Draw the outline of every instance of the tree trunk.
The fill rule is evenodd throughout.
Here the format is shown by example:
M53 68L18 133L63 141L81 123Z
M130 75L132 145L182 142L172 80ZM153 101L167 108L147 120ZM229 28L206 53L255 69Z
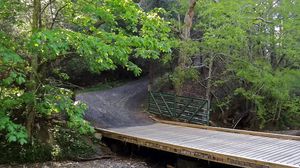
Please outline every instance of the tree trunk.
M152 88L154 84L155 77L154 73L155 75L155 69L154 60L150 60L149 63L149 78L148 91L152 91Z
M189 3L189 7L187 12L185 16L183 28L182 33L182 38L183 42L185 42L190 39L190 34L192 26L194 14L194 12L197 0L190 0ZM179 58L178 63L179 67L184 68L186 63L186 61L185 61L187 56L183 53L185 52L180 52L179 54Z
M194 14L194 12L197 0L189 0L189 7L187 11L184 19L184 23L181 36L182 40L182 42L187 42L190 38L190 34L192 26ZM186 68L188 60L187 56L183 50L185 50L185 48L180 48L179 56L178 61L178 65L177 70L182 71ZM179 95L183 94L182 93L182 87L178 88L176 88L176 93Z
M193 22L194 12L197 0L189 0L189 7L184 19L184 24L182 32L182 36L183 40L188 40L190 38L190 34Z
M32 30L33 32L38 30L38 29L42 27L41 11L41 0L34 0L33 3L33 8L32 23Z
M32 33L36 32L37 31L41 28L42 24L41 17L41 0L34 0L33 3L33 7L32 24ZM37 83L38 63L38 59L37 55L32 55L31 58L31 62L30 62L32 70L31 69L30 80L31 83L28 89L34 96L37 90ZM32 131L34 126L34 122L36 114L36 98L34 97L32 104L28 105L27 108L27 116L26 127L28 135L31 140L32 137Z
M208 69L209 67L208 71L207 82L206 92L206 96L207 102L208 100L207 110L210 110L211 102L211 96L212 80L213 65L214 63L214 57L211 53L210 55L209 58L209 64Z

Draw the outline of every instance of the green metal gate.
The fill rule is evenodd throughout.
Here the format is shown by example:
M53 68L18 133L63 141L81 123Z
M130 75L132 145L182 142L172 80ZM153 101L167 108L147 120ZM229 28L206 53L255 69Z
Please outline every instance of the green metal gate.
M208 125L209 123L209 108L208 101L205 99L190 97L178 96L174 94L155 92L150 91L148 96L148 111L153 114L158 115L158 116L167 118L174 119L186 122L198 124L204 124Z

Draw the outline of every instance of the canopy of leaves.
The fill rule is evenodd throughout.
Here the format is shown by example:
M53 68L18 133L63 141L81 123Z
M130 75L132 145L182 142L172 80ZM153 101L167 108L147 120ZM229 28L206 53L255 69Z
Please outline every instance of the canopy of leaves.
M157 59L161 56L170 52L171 45L168 34L170 31L169 24L160 16L160 12L151 11L146 13L134 2L126 0L95 0L91 1L83 0L71 1L73 0L40 1L41 8L38 18L39 29L33 29L31 22L35 18L31 18L37 6L30 1L4 0L0 2L0 25L7 25L0 28L0 137L5 136L9 142L27 143L28 139L25 127L28 114L34 111L35 115L34 126L41 121L46 120L51 121L63 116L66 120L66 126L84 134L93 132L91 126L82 118L87 107L79 102L74 102L72 91L59 85L57 79L53 79L50 74L58 74L61 80L68 79L68 75L63 73L56 66L59 62L72 57L78 57L87 63L90 71L97 73L106 70L113 70L120 66L132 72L136 75L140 75L141 69L132 62L132 58Z

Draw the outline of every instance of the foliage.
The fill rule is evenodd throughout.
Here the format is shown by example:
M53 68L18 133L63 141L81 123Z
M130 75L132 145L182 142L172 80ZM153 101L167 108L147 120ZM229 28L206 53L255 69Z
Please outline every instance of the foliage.
M170 29L167 22L154 11L145 12L140 9L137 4L127 0L102 0L90 1L82 0L74 1L68 0L64 1L60 0L47 2L41 1L15 1L2 0L0 4L1 13L0 20L0 25L10 25L5 28L0 28L0 137L5 137L8 142L18 143L22 145L29 142L33 143L40 130L37 126L45 121L51 123L49 129L57 124L55 120L65 120L67 127L78 134L88 134L93 132L93 128L82 118L87 107L83 103L74 101L74 94L71 90L64 88L59 84L69 79L68 74L62 72L59 63L74 58L80 58L87 66L90 71L97 73L106 70L114 70L119 66L123 67L137 75L141 74L141 69L132 62L132 58L157 59L162 55L170 53L170 46L168 33ZM71 132L65 132L67 137ZM32 24L28 20L33 20ZM50 130L47 132L52 135Z
M3 139L1 139L0 144L0 164L11 163L18 163L39 162L43 162L53 160L61 160L66 159L75 160L79 158L85 158L89 157L94 154L95 154L95 150L93 146L93 141L89 140L89 136L83 136L79 134L73 130L67 129L63 126L57 125L49 129L51 133L51 141L53 141L51 144L43 142L38 139L33 139L32 143L28 143L21 146L16 143L8 143Z
M289 101L286 101L286 104L283 105L282 110L283 111L285 111L285 114L281 117L283 117L282 122L289 127L300 127L299 121L298 119L300 116L300 100L295 98Z
M88 139L90 137L85 137L78 134L74 131L69 130L61 127L57 127L52 129L55 141L56 141L54 146L53 144L51 151L52 159L58 160L67 159L73 159L75 160L79 158L87 158L94 154L95 153L95 149L93 147L92 141Z
M274 123L278 126L290 126L300 120L298 113L299 105L299 96L297 83L299 83L300 52L299 47L299 14L300 4L298 1L286 0L274 1L248 0L240 1L230 0L222 1L205 0L197 2L193 23L191 40L186 45L182 44L175 46L177 50L173 55L175 59L179 55L185 55L185 59L186 69L182 69L174 68L173 73L182 75L173 75L173 80L175 88L184 87L184 73L194 68L194 61L189 58L198 57L203 60L198 81L203 82L200 87L205 86L204 90L208 89L208 80L213 80L213 86L212 90L217 106L214 110L223 112L234 113L237 111L242 114L250 114L255 113L254 118L259 121L257 126L255 122L247 123L249 127L263 127ZM188 1L178 0L165 7L168 11L174 34L175 34L179 40L183 25L184 16L188 8ZM208 79L209 63L213 61L212 73L212 77ZM205 95L205 92L200 92L201 96ZM173 59L169 59L173 65L174 63ZM199 43L196 46L192 43Z
M6 143L5 139L1 139L0 144L0 164L15 163L38 162L39 162L51 160L52 156L51 155L51 146L44 144L35 142L33 145L28 143L21 146L16 143Z
M14 47L13 42L9 40L7 36L0 32L0 74L1 72L0 79L1 79L0 84L0 131L6 133L6 139L10 142L14 142L18 141L21 145L27 142L27 135L24 127L18 124L11 120L12 117L14 117L14 113L21 115L20 111L23 110L22 105L27 102L27 98L31 95L24 93L23 89L19 86L24 84L25 80L25 76L24 71L26 74L25 64L24 60L20 56L14 52Z
M203 45L202 47L204 52L212 52L221 58L226 60L227 65L227 76L235 75L231 79L237 82L233 90L233 95L245 97L250 103L250 110L255 110L260 123L260 128L266 124L281 120L289 114L285 110L290 102L298 101L300 98L294 95L295 85L299 80L300 75L299 70L299 56L300 51L297 42L297 36L299 36L299 31L295 30L295 26L298 26L297 19L298 18L296 6L300 6L298 2L290 1L281 1L276 4L274 1L265 2L252 0L239 3L232 1L222 1L218 3L206 3L207 8L202 17L206 17L207 24L199 24L200 28L205 30ZM291 8L288 12L284 9ZM290 119L299 120L297 117ZM286 125L289 123L282 123Z
M259 118L261 122L261 127L266 123L271 122L269 121L279 120L281 115L291 112L297 115L298 111L293 108L299 108L296 102L299 101L299 98L294 96L293 94L296 84L300 82L300 72L296 70L278 70L273 72L271 65L261 61L258 61L252 64L246 63L248 62L239 61L239 65L233 65L233 66L237 72L236 75L244 81L248 86L243 85L235 90L235 95L241 95L251 102L253 102L253 106L257 109L258 120ZM293 120L297 121L299 119L296 117L292 117L288 120Z
M199 76L199 74L197 70L195 69L190 69L192 68L187 69L183 69L179 67L176 67L174 71L170 77L170 78L175 89L176 90L180 90L180 89L184 84L185 81L192 80L196 80Z

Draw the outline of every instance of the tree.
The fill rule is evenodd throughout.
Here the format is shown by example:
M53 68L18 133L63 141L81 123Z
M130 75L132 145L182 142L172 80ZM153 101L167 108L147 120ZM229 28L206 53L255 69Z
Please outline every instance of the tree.
M69 0L65 1L55 0L46 1L34 0L32 4L26 1L15 1L14 5L10 5L10 1L4 0L1 4L4 13L10 13L17 6L24 7L25 11L15 12L14 16L19 20L10 24L17 28L12 31L1 29L0 58L1 71L0 96L0 130L7 138L10 143L16 141L23 144L27 141L27 137L32 138L35 134L39 124L45 120L50 121L54 125L60 113L66 116L67 126L84 134L92 131L91 127L83 118L83 114L86 108L84 104L74 101L72 91L58 85L51 75L56 74L62 81L68 79L68 75L61 72L57 66L61 61L74 57L79 57L87 62L91 71L96 72L115 69L120 65L137 75L141 74L141 69L131 61L131 57L139 57L147 59L158 59L162 54L170 52L170 46L168 34L170 30L167 23L155 12L144 13L133 1L121 0L99 0L91 2L83 0L73 1ZM0 21L2 23L11 21L9 17L3 17ZM30 18L23 17L25 12ZM30 25L28 20L33 21Z
M180 14L178 17L178 21L180 26L178 28L180 32L180 39L178 42L178 62L173 74L172 75L172 80L175 87L176 93L179 95L183 94L182 87L184 83L184 81L189 79L193 79L197 77L197 73L194 69L190 68L191 64L191 58L197 51L198 50L194 48L197 44L198 43L191 40L191 32L193 24L193 22L197 0L189 0L188 2L188 6L186 12L184 16L183 24L181 27Z
M293 106L298 108L299 97L294 95L295 83L299 78L299 57L296 56L299 52L295 45L299 31L294 31L297 26L298 11L297 7L299 3L292 1L255 1L251 0L238 3L234 1L221 1L218 3L206 3L200 4L202 13L200 14L203 21L199 26L205 31L201 48L203 52L208 52L213 53L217 59L216 61L221 62L226 69L222 73L223 77L213 80L216 81L215 94L223 95L219 89L226 88L232 89L224 101L230 100L231 101L226 108L232 110L231 106L237 103L241 104L243 116L248 116L252 117L251 121L252 127L258 126L262 127L266 124L277 123L277 125L289 125L292 118L288 119L289 113L296 110L288 110L291 102L293 102ZM289 112L284 113L282 109ZM217 83L224 83L218 86ZM293 119L298 120L299 116ZM291 9L286 12L287 8ZM292 64L284 64L288 62Z
M179 40L178 45L174 47L173 58L169 58L172 65L176 63L176 68L172 69L170 77L173 85L178 94L192 94L212 99L214 114L221 112L215 120L220 124L226 124L226 126L236 126L241 120L246 127L261 128L268 125L283 126L297 126L297 119L299 122L299 96L296 84L299 79L299 14L299 3L293 0L279 1L246 0L238 2L234 0L215 1L209 0L195 1L195 7L191 1L179 0L171 3L166 8L169 12L169 17L174 35ZM193 22L192 29L181 22L189 9L193 9L192 15L194 19L186 19ZM186 35L190 34L189 40L182 40L181 32L185 29ZM182 93L185 88L194 89L189 91Z

